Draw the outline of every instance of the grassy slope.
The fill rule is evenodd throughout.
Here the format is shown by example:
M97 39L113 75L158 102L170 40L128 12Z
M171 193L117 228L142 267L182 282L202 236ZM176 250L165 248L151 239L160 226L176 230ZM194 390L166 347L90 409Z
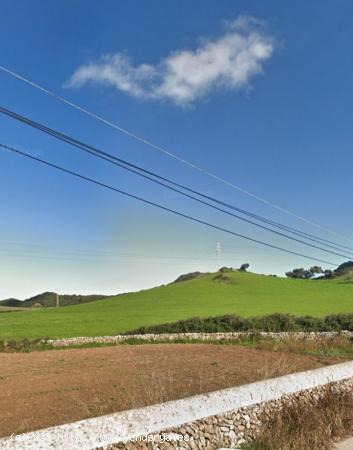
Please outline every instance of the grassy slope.
M120 333L144 325L151 325L166 322L170 322L195 316L205 317L233 313L246 316L267 314L277 312L285 312L301 315L323 316L328 314L342 312L353 312L353 283L336 280L310 281L278 278L246 273L226 274L231 277L231 284L226 284L213 281L211 275L189 281L123 295L82 305L70 306L61 309L49 308L0 315L0 339L9 338L17 339L21 338L54 337L108 335Z
M0 313L5 312L15 312L27 310L27 308L14 307L6 306L1 306L0 304Z

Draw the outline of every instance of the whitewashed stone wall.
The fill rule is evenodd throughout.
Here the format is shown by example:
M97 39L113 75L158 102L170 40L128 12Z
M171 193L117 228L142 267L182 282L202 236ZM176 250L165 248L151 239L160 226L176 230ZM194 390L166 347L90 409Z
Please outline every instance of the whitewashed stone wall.
M270 415L285 403L305 399L310 402L315 402L325 392L329 384L338 392L353 392L353 361L267 380L232 388L147 407L80 421L8 438L0 439L0 449L15 450L92 450L96 449L113 450L171 450L212 450L224 446L233 447L256 436L260 429L262 415Z
M328 386L338 394L353 391L353 379L342 382L334 383L324 386L281 397L280 399L258 404L219 415L212 416L153 434L152 438L147 435L143 435L136 439L104 447L98 450L130 450L134 449L143 450L168 450L172 449L185 450L214 450L221 447L232 448L238 448L241 444L253 440L260 433L263 421L284 406L299 401L304 401L314 405L327 390Z
M122 335L110 336L86 337L75 337L62 339L42 341L48 344L58 347L63 347L75 345L82 345L95 343L108 344L120 343L135 339L145 341L161 342L198 340L196 341L209 341L234 340L254 336L253 332L229 332L225 333L175 333L153 334ZM260 332L255 334L267 338L278 340L292 339L299 340L312 340L336 337L334 336L342 335L353 338L353 332L349 331L343 331L341 332L281 332L277 333L273 332Z

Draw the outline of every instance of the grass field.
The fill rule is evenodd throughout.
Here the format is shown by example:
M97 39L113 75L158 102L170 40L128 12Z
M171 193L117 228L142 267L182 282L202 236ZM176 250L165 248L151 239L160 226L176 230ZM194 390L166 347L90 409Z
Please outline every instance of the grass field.
M119 296L86 304L65 307L57 309L51 308L33 309L23 312L0 314L0 339L13 339L49 337L56 338L62 337L112 335L127 331L137 327L175 321L195 316L206 317L232 313L244 316L261 315L279 312L285 312L300 315L322 316L342 312L353 312L353 282L339 279L317 281L286 279L248 273L234 272L226 274L230 277L228 284L213 280L213 275L208 275L192 280Z
M27 309L25 308L12 307L4 306L0 306L0 313L3 313L17 311L17 312L20 311L24 311Z

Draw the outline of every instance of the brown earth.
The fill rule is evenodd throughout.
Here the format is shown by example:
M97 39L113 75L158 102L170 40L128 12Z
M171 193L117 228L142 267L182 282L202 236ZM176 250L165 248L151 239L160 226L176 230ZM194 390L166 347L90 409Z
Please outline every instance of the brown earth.
M0 353L0 436L4 436L124 410L252 382L293 372L311 369L338 362L332 358L301 355L252 349L238 346L224 346L208 344L147 344L145 345L125 345L98 348L57 350L26 353Z

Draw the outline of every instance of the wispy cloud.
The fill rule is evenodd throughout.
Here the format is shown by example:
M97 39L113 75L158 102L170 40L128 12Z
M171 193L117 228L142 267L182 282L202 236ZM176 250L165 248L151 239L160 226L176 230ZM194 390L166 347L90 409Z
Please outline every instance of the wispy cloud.
M177 50L172 52L155 65L147 64L134 65L131 59L126 53L106 54L96 61L91 62L78 68L73 74L68 82L68 86L74 88L80 87L88 83L109 86L138 98L149 99L167 99L178 105L189 105L208 94L214 90L220 89L233 91L249 87L250 80L255 75L262 73L264 64L272 55L274 51L274 41L265 31L260 21L248 16L242 16L227 25L224 34L216 40L205 40L194 50Z

